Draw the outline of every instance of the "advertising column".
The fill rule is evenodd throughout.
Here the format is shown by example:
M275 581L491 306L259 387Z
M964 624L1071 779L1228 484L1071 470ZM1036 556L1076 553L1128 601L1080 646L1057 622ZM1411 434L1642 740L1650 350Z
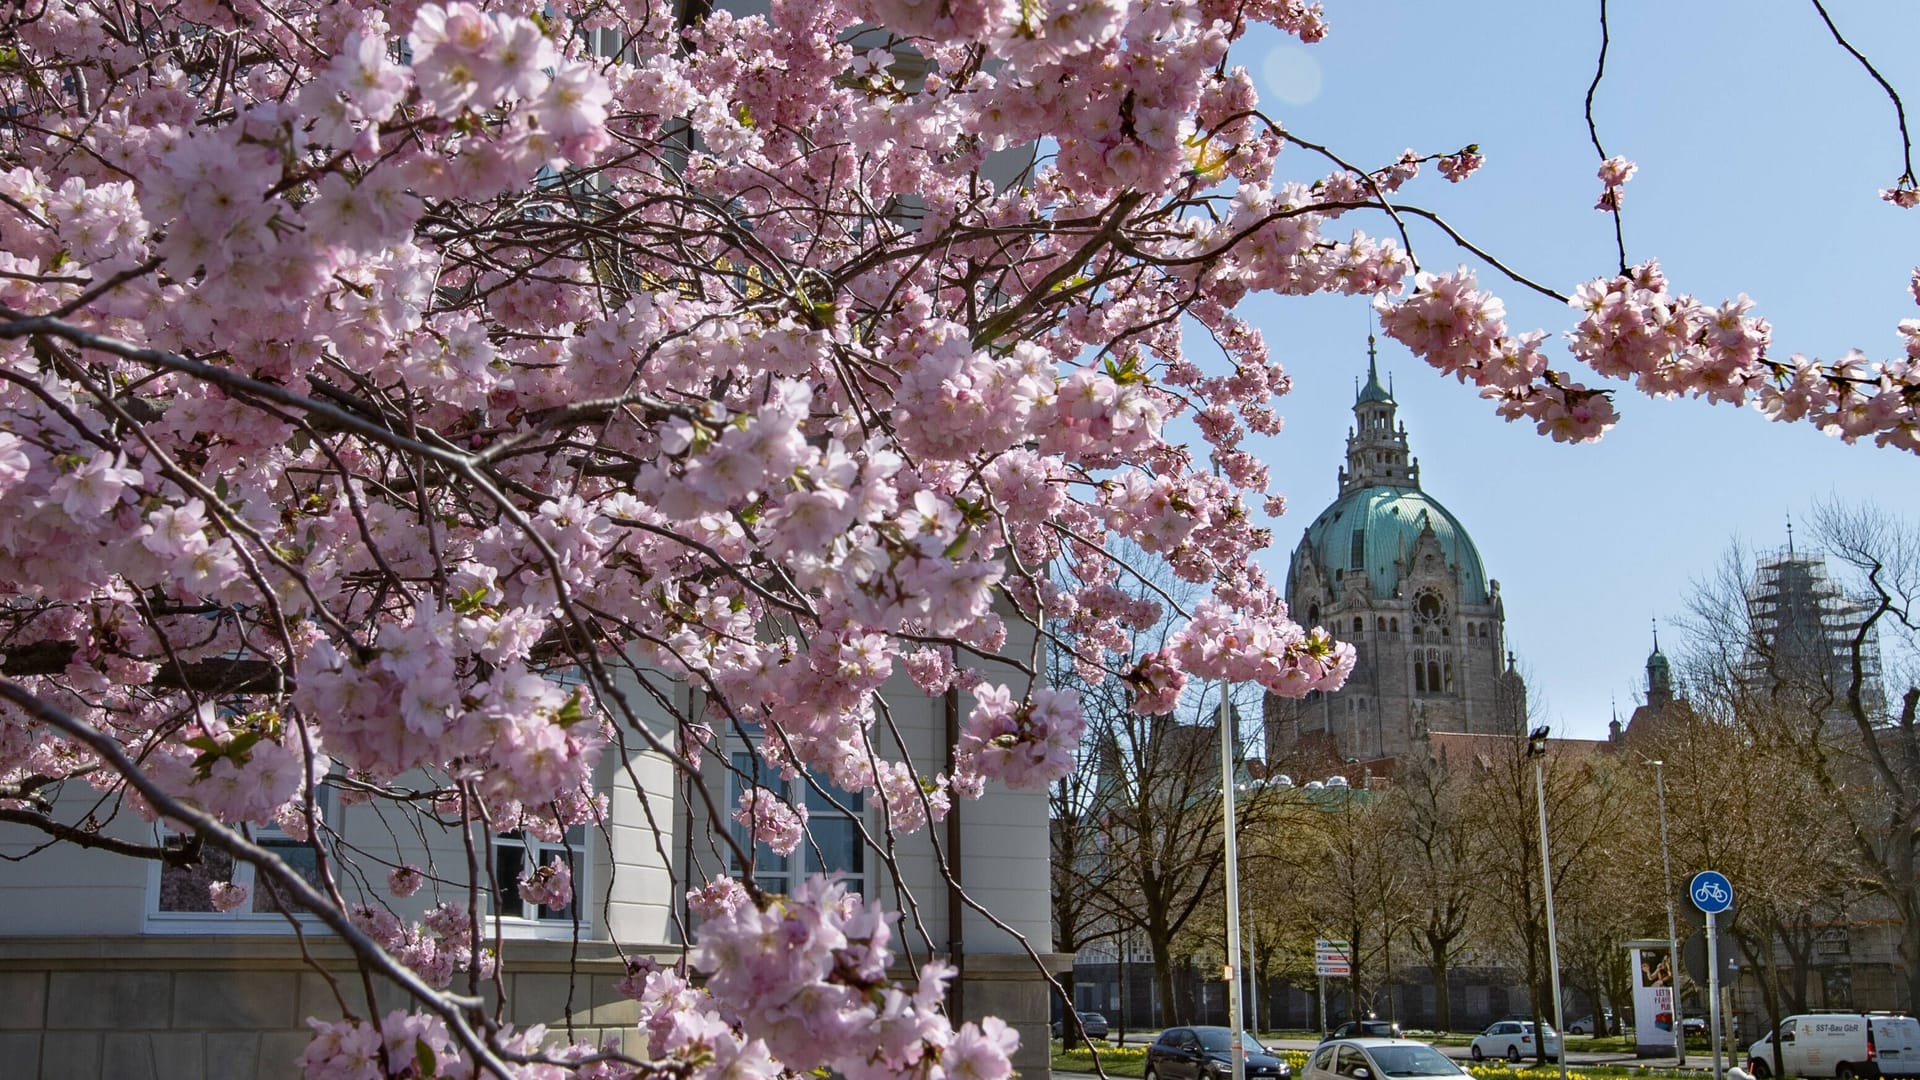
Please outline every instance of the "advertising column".
M1677 1033L1679 1025L1675 1007L1673 959L1665 942L1657 943L1637 943L1629 947L1633 977L1634 1036L1636 1055L1642 1057L1673 1056L1677 1054Z

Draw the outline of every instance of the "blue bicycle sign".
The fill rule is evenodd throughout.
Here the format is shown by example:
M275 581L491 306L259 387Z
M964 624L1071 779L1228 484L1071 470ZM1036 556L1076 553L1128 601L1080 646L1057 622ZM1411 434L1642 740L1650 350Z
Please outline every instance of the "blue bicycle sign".
M1694 905L1704 913L1715 914L1723 912L1732 906L1734 895L1730 881L1722 874L1711 870L1698 873L1690 880L1689 891Z

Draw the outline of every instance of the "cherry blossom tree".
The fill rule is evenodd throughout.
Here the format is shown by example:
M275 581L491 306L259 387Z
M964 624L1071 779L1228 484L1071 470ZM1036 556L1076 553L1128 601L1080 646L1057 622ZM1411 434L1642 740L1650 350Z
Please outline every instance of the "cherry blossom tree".
M1050 628L1045 645L1130 681L1139 711L1167 712L1189 678L1250 682L1289 696L1338 687L1353 650L1294 621L1255 561L1280 494L1243 439L1276 430L1288 378L1233 307L1252 291L1372 296L1386 332L1556 439L1590 440L1614 421L1611 396L1549 366L1545 331L1513 331L1472 271L1422 272L1396 223L1437 216L1401 201L1428 162L1460 182L1480 163L1471 146L1355 168L1266 115L1229 47L1257 20L1314 42L1328 30L1318 7L1291 0L783 0L750 19L647 0L545 4L257 0L150 5L48 0L0 15L0 819L128 858L190 859L208 849L255 868L255 887L315 916L414 1005L317 1026L308 1075L772 1075L780 1070L1004 1077L1014 1037L1001 1022L950 1023L940 962L895 986L890 918L824 879L775 895L749 880L692 882L701 927L687 969L636 973L650 1062L491 1022L480 989L498 972L469 903L409 925L347 903L345 855L320 843L319 791L399 805L446 827L556 837L607 812L589 780L601 754L643 745L696 776L700 753L725 729L762 730L769 767L872 797L895 836L998 784L1038 789L1067 769L1082 723L1072 695L1039 684L1040 660L1006 648L1008 620ZM1686 296L1649 263L1612 269L1571 292L1570 361L1653 392L1735 401L1901 449L1920 449L1912 361L1776 359L1745 298L1714 305ZM875 691L897 666L927 692L972 695L949 771L880 749ZM191 838L179 849L130 844L53 808L61 790L79 790ZM782 844L801 842L800 810L765 787L711 813ZM1200 600L1127 602L1121 540L1163 557ZM250 833L266 823L311 841L316 874L300 875ZM528 867L526 902L564 906L573 887L565 862ZM696 688L700 710L655 700L622 667L661 672ZM1164 649L1123 663L1127 623L1177 620ZM1601 205L1617 213L1632 164L1607 161ZM1036 154L1031 169L996 181L993 156L1015 146ZM1356 212L1400 239L1332 231ZM665 736L637 719L643 703L676 716Z

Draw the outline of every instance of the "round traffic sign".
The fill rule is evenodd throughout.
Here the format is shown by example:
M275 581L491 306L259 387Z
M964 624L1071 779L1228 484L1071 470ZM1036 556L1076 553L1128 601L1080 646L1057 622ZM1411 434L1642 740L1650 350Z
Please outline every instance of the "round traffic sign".
M1690 881L1689 891L1693 904L1701 911L1710 914L1717 914L1725 911L1732 906L1734 895L1732 885L1725 875L1709 870L1697 873Z

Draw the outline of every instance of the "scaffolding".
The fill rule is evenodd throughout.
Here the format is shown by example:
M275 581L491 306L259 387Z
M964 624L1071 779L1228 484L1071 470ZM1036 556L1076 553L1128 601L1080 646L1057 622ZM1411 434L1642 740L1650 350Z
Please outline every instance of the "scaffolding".
M1747 597L1749 638L1742 675L1749 693L1775 700L1787 699L1803 705L1827 723L1851 723L1848 700L1854 677L1855 642L1858 637L1862 679L1861 696L1869 717L1880 720L1886 711L1880 675L1880 653L1875 627L1865 626L1875 607L1871 602L1850 595L1829 576L1824 557L1795 552L1791 547L1759 560Z

